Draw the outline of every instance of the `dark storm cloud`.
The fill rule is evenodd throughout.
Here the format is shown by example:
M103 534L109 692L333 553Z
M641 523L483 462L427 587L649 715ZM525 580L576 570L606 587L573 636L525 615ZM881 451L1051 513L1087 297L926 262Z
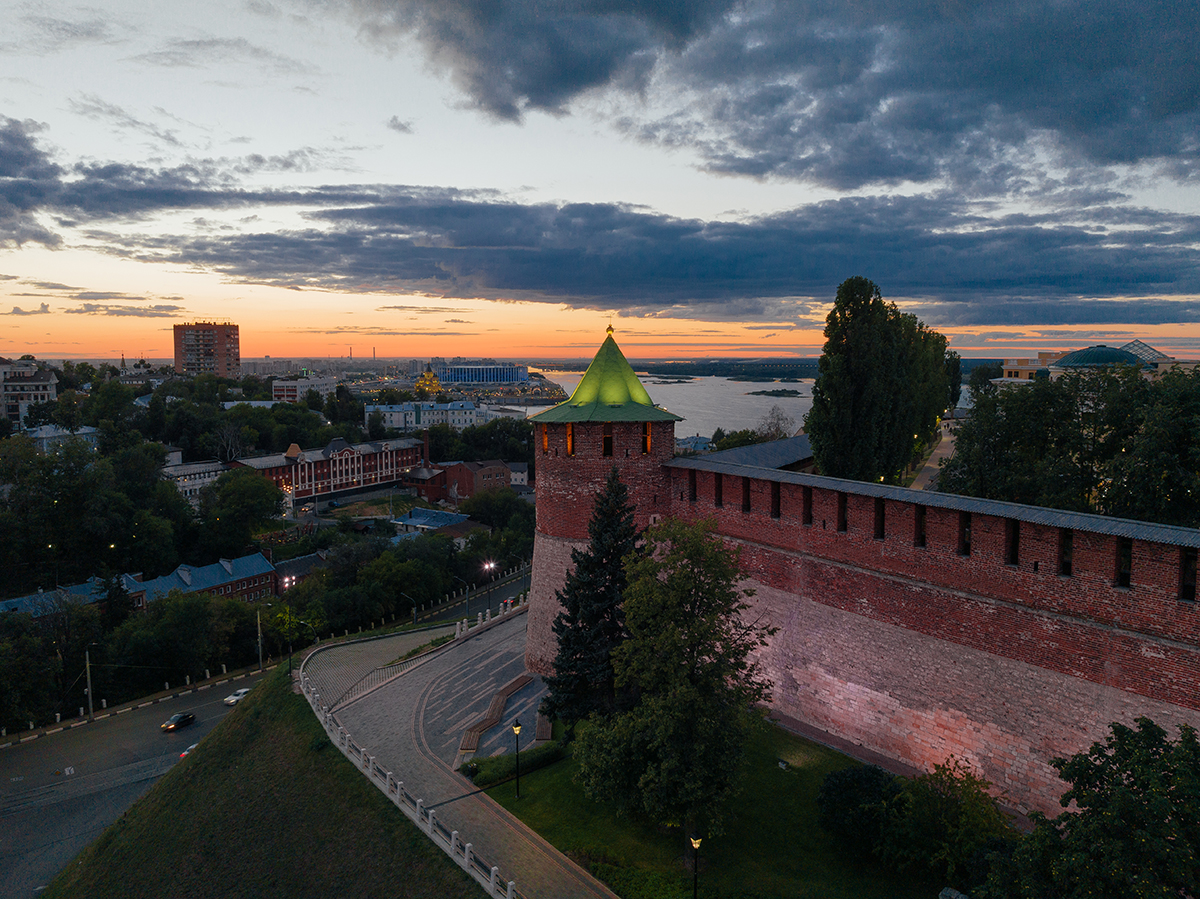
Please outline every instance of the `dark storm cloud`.
M0 244L36 238L52 246L61 239L39 224L39 216L55 219L64 230L80 223L122 223L126 229L93 227L77 232L107 252L133 259L191 265L247 282L358 293L539 301L658 317L729 320L757 317L779 321L818 317L842 279L863 273L880 284L886 296L919 311L931 325L1200 321L1200 217L1098 202L1092 192L1051 212L999 213L994 205L947 194L909 197L846 197L738 222L681 219L618 204L518 203L490 191L347 184L293 191L241 189L235 173L211 161L165 169L110 163L57 165L37 143L33 124L0 119ZM157 213L181 209L226 210L247 207L292 206L308 218L308 226L272 232L227 231L186 235L130 234L128 225ZM82 310L94 314L168 314L181 307L114 307L95 304Z
M961 200L924 198L859 198L830 201L739 223L684 220L609 204L527 205L428 192L311 213L312 220L327 227L268 234L138 239L125 253L214 269L238 279L281 286L368 292L422 291L433 295L542 301L668 317L724 319L811 314L849 274L866 273L881 285L887 298L914 304L931 324L1019 323L1069 321L1200 321L1200 305L1169 298L1200 293L1200 216L1168 215L1137 210L1097 211L1084 226L1028 214L985 218ZM1146 298L1119 303L1106 298L1126 296Z
M1193 175L1200 150L1200 60L1193 41L1200 28L1198 4L1149 4L1127 0L1077 0L1033 3L878 0L852 4L820 0L801 4L756 3L693 42L681 56L667 64L668 80L690 91L691 100L677 115L639 124L647 139L696 145L714 169L738 173L805 178L846 190L872 184L944 180L984 194L1045 189L1044 162L1034 158L1039 149L1084 182L1096 176L1087 167L1169 161L1177 176Z
M537 3L482 0L357 0L353 5L368 39L385 41L397 34L415 34L435 65L449 70L455 82L477 107L501 119L518 120L528 108L558 113L579 93L615 83L632 90L643 87L658 54L667 48L679 48L734 4L729 0L571 0L549 0Z
M1195 178L1200 154L1200 57L1194 45L1200 30L1200 4L1109 0L862 0L819 0L683 3L649 0L554 0L533 4L519 0L358 0L354 5L366 35L379 39L393 33L412 34L474 105L497 117L515 120L531 109L560 113L585 92L609 87L651 100L649 107L628 109L618 126L646 141L695 148L710 169L729 173L804 179L844 190L884 184L945 182L980 196L1092 187L1106 179L1095 167L1152 161L1172 178ZM1051 174L1067 170L1066 184Z

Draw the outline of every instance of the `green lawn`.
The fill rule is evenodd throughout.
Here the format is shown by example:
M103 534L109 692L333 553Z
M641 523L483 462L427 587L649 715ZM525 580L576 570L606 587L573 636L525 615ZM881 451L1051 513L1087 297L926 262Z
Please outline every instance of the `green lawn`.
M829 899L928 899L944 886L892 874L870 860L845 857L816 823L815 796L826 773L855 763L836 752L774 728L765 728L748 749L746 777L722 836L702 840L700 852L699 891L701 897L763 899L802 897ZM515 784L507 782L489 790L489 794L576 861L589 867L625 899L687 899L692 891L691 862L684 835L616 817L606 807L587 799L573 781L576 765L568 759L521 777L521 800L515 800Z
M42 896L99 899L152 899L192 897L231 899L320 899L405 896L417 899L479 899L482 890L402 815L328 740L303 698L289 692L287 675L281 668L262 683L186 758L180 761L118 822L100 836L56 878Z

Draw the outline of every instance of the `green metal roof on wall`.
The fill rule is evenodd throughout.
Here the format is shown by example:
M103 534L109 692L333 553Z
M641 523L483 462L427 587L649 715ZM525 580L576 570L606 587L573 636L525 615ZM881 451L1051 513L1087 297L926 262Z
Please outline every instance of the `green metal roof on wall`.
M678 421L683 419L655 405L614 340L610 325L607 336L577 387L567 401L530 418L540 423Z

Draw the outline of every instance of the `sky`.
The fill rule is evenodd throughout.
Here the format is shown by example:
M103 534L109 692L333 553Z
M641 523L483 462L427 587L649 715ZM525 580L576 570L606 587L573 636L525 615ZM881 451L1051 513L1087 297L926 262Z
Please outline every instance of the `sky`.
M239 323L243 358L480 356L534 361L591 357L609 323L630 358L818 356L825 317L841 280L860 274L877 282L884 297L948 336L962 356L1002 357L1139 339L1180 358L1200 358L1200 4L1187 2L898 0L759 2L624 0L114 0L87 5L0 1L0 355L61 359L170 358L174 323L227 320Z

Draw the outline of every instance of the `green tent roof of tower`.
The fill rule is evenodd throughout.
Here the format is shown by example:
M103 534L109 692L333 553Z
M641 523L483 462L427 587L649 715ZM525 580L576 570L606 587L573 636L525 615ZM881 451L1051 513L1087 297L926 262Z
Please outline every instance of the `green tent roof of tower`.
M679 421L683 419L655 405L614 340L610 326L607 336L569 400L531 418L538 423Z

